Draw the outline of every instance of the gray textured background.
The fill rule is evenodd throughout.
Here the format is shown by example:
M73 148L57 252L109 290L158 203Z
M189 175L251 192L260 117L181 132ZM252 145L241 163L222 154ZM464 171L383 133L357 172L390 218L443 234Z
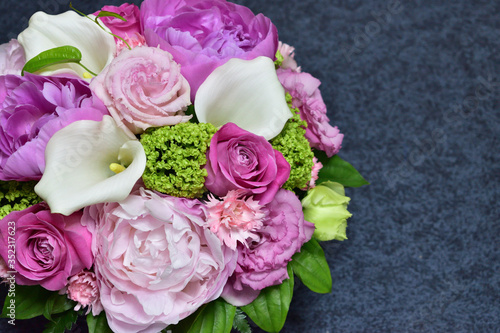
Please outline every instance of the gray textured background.
M356 166L373 185L346 191L352 199L349 209L353 214L349 224L347 241L324 243L333 278L333 293L326 295L313 294L303 286L297 288L284 332L499 332L500 316L500 215L499 202L500 158L499 154L500 112L500 3L496 1L403 1L393 12L393 0L351 1L313 0L293 1L237 0L242 4L271 18L277 27L282 41L296 46L296 57L305 72L309 72L324 83L321 87L331 120L345 135L343 147L339 155ZM62 0L1 0L0 42L5 42L24 28L30 15L37 10L58 13L67 10L67 2ZM116 1L73 1L76 8L92 13L104 4L120 4ZM30 331L27 324L19 331Z

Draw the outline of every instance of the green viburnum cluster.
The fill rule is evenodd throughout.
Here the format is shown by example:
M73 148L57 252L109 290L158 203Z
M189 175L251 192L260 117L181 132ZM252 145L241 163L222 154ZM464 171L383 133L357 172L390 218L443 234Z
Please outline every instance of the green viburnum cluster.
M42 201L42 199L38 197L34 191L34 188L37 182L28 182L6 181L0 181L0 219L2 219L13 211L20 211L29 207Z
M301 120L298 109L292 107L291 102L292 97L287 92L286 99L288 104L293 114L292 118L288 120L280 134L270 141L274 149L280 151L291 166L290 176L283 188L290 190L297 188L301 189L306 187L307 183L311 180L314 154L312 151L308 141L305 137L305 129L307 125L306 121Z
M274 63L277 70L282 64L284 60L284 58L282 54L281 54L279 50L277 50L276 55L275 53L276 59Z
M172 196L192 198L201 197L205 190L204 184L207 172L203 167L206 163L206 152L216 128L212 125L207 123L183 123L175 125L148 129L140 138L147 157L146 168L142 178L146 187Z

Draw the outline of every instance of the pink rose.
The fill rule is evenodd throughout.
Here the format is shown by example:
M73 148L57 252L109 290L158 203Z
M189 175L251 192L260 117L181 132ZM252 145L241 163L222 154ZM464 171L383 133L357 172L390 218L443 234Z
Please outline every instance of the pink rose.
M330 157L338 153L340 149L344 135L340 133L337 127L332 127L327 116L327 111L320 92L318 88L321 83L319 80L304 72L299 73L289 69L277 69L278 78L286 90L292 97L292 106L299 109L301 119L306 121L308 125L306 129L306 137L312 147L326 152L327 156Z
M184 112L190 103L190 89L188 83L180 73L180 66L172 60L172 56L167 52L157 48L147 47L137 47L131 50L124 49L91 83L90 87L108 108L110 113L120 127L127 131L136 134L142 133L146 129L150 127L157 127L175 124L188 121L192 116L185 116Z
M104 6L101 10L115 13L121 16L127 20L125 21L111 16L107 17L101 17L100 19L106 27L110 29L112 33L120 37L124 38L133 36L141 31L140 22L140 9L134 4L124 3L118 7L114 6ZM96 17L100 11L93 13Z
M224 196L231 190L241 189L240 194L245 195L252 195L262 206L271 201L276 193L287 180L290 174L290 166L281 153L273 148L265 138L243 130L233 123L227 123L220 128L211 139L210 147L207 153L207 160L206 169L208 173L205 184L206 188L211 192L220 197Z
M224 247L216 235L203 227L204 222L202 207L200 201L162 196L141 188L119 203L107 203L85 208L84 215L85 223L93 234L93 250L96 257L94 269L97 276L101 303L106 313L109 325L116 332L157 332L191 314L203 304L219 297L228 278L234 270L236 262L236 252Z
M84 269L92 267L93 257L91 251L91 234L81 224L82 213L77 212L69 216L57 214L51 214L49 209L45 204L41 203L20 211L12 212L0 221L0 254L7 263L12 259L9 255L13 252L8 250L14 248L12 241L15 238L15 255L16 283L23 285L40 285L49 290L58 290L63 288L67 283L68 278Z
M262 228L256 232L260 239L254 242L248 247L238 245L238 263L235 271L229 280L222 295L224 299L234 305L239 306L248 304L255 299L263 288L282 283L288 277L287 266L293 255L298 252L304 243L310 240L314 231L314 225L304 220L301 202L293 192L281 189L266 207L268 214L264 220Z

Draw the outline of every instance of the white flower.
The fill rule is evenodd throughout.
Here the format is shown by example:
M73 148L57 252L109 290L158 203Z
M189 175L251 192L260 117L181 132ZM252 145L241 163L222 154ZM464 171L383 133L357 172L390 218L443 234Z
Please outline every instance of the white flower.
M281 132L287 120L293 116L286 102L284 90L278 79L273 61L267 57L259 57L252 60L231 59L225 64L214 70L202 84L195 95L195 111L199 122L210 123L218 127L230 122L234 123L243 129L258 135L264 136L269 141Z
M54 48L64 46L72 46L78 48L82 54L82 64L95 73L99 73L110 63L114 56L116 49L115 38L103 30L94 22L71 11L56 15L51 15L41 12L37 12L30 18L29 25L18 37L18 41L24 48L26 56L26 60L30 60L42 52ZM60 73L77 75L83 77L86 70L76 64L71 63L51 66L41 70L36 74L45 75L61 74ZM88 78L89 74L84 76Z
M81 120L73 123L60 130L49 140L45 152L45 170L43 176L35 188L35 192L48 203L52 213L59 213L68 215L84 207L97 203L121 201L128 196L136 182L143 174L146 163L146 155L140 142L127 136L123 130L119 128L110 116L104 116L102 121Z

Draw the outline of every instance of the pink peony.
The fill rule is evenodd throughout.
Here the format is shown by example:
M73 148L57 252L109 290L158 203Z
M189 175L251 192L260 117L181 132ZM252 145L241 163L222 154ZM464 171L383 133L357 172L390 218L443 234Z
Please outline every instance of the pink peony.
M204 222L202 207L200 201L162 196L141 188L119 203L107 203L85 208L84 215L85 223L93 234L93 250L96 257L95 270L98 279L101 301L111 328L118 332L157 332L191 314L203 304L219 297L229 276L234 271L237 253L222 245L217 236L203 227Z
M344 135L340 133L337 127L332 127L329 122L325 105L320 92L318 88L321 82L307 73L297 73L290 69L278 69L277 73L280 81L286 90L292 97L292 106L299 109L301 119L306 121L308 125L305 135L312 147L326 152L327 156L330 157L338 153L340 149Z
M264 56L274 59L278 45L278 35L276 27L272 24L271 20L262 14L254 15L249 8L222 0L145 0L141 6L141 16L143 31L149 46L159 46L173 55L175 61L181 64L181 70L191 86L191 96L193 100L199 87L212 71L232 58L250 60L260 56Z
M314 231L314 225L304 220L301 202L293 192L281 189L270 203L265 207L268 211L268 215L264 221L263 226L257 233L260 237L260 241L252 243L250 247L238 246L238 262L235 272L229 280L222 295L225 300L236 306L240 306L248 304L255 299L263 288L279 284L288 277L287 266L293 255L298 252L304 243L310 240Z
M242 190L243 195L252 195L262 206L271 201L276 193L289 177L290 173L290 166L281 153L273 148L265 138L243 130L233 123L227 123L220 128L211 139L210 147L207 153L207 162L206 167L208 174L205 184L208 190L218 196L224 196L231 190Z
M290 69L295 72L301 72L301 67L298 66L297 63L294 58L295 54L294 55L295 48L287 44L280 41L279 43L278 50L283 57L283 61L280 67L283 69Z
M17 40L13 39L8 43L2 44L0 46L0 75L6 75L11 74L20 75L21 71L24 66L26 62L24 50Z
M206 212L207 220L207 226L212 232L216 234L225 245L234 250L236 250L237 242L247 247L249 246L249 242L254 242L259 240L259 236L254 232L262 227L262 221L265 215L258 202L254 201L252 197L245 199L240 197L244 191L240 190L235 191L229 191L227 195L220 201L209 195L208 199Z
M110 29L112 33L120 37L124 38L129 37L133 37L136 33L140 33L141 28L140 25L140 9L134 4L124 3L118 7L114 6L105 6L100 10L111 12L118 14L123 17L126 21L110 16L101 17L100 19L106 27ZM93 13L96 17L100 11ZM118 42L119 39L115 38L114 40Z
M123 50L91 83L90 87L108 108L110 113L120 127L130 133L138 134L150 127L157 127L175 124L188 121L192 116L185 116L184 112L190 103L189 90L189 85L181 74L179 65L172 60L172 56L167 52L157 48L147 47L137 47L131 50Z
M49 290L60 290L67 284L68 278L84 269L92 267L93 257L91 251L91 235L81 223L82 212L78 212L68 216L57 214L51 214L49 208L43 203L32 206L22 211L12 212L0 221L0 255L5 261L9 254L8 250L9 236L12 237L12 227L15 223L15 243L16 257L15 268L17 272L16 277L16 283L23 285L40 285Z
M88 271L84 270L70 278L67 289L68 298L78 303L73 310L77 311L81 308L89 306L87 313L89 313L91 309L94 315L98 315L102 311L102 307L99 300L99 294L96 277L95 273Z

